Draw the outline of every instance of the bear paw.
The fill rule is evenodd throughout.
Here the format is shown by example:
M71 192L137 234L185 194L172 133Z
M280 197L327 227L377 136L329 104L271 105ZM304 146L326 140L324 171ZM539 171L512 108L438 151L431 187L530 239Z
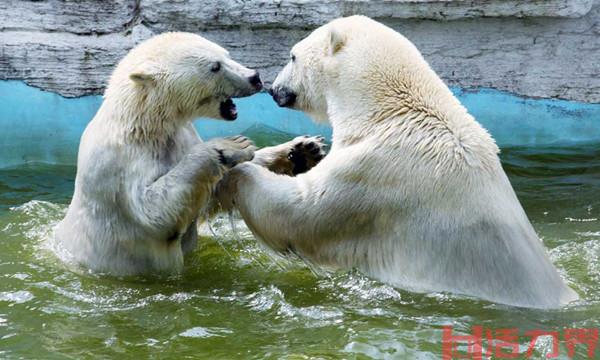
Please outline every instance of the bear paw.
M286 158L291 162L292 168L290 173L294 176L305 172L309 170L319 163L326 156L325 149L326 146L324 137L320 136L309 136L307 135L298 137L290 141L291 149Z
M232 137L220 138L209 141L210 146L218 153L220 163L228 168L231 168L236 165L243 162L252 160L253 159L256 148L251 140L243 136L239 135Z

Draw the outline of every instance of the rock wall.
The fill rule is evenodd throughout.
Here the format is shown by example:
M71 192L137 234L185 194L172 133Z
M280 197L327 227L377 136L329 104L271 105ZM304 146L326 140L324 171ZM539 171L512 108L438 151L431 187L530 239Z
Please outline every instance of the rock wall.
M351 0L326 1L322 0L257 0L253 1L233 0L81 0L75 1L53 0L38 1L5 0L0 3L0 79L24 80L28 84L69 97L101 93L115 63L137 42L163 31L186 31L197 32L229 49L233 57L248 65L259 69L268 83L287 60L289 48L316 27L336 17L354 14L364 14L395 28L415 43L435 70L451 85L466 88L489 87L531 97L558 98L597 103L600 99L600 0L377 0L373 1Z

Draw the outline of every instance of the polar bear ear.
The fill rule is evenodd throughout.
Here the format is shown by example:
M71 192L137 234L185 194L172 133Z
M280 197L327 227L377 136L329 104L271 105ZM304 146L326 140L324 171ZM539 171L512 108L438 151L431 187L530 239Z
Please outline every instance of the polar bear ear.
M137 84L141 85L145 85L150 84L154 82L158 73L157 69L153 66L145 63L137 67L129 76L130 79Z
M347 40L346 35L334 27L331 27L329 31L330 47L330 55L334 55L340 51L344 46Z

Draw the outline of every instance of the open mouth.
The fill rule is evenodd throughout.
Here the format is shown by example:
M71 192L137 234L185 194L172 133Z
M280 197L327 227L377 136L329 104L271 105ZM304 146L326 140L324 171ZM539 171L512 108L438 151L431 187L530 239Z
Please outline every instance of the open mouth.
M220 113L223 119L227 120L232 121L236 119L238 114L237 111L236 105L234 103L231 98L227 98L227 99L221 102L219 107Z

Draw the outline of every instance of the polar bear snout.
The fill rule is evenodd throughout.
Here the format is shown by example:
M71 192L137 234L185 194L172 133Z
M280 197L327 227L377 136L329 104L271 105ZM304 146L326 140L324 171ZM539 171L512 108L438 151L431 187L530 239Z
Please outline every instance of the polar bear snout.
M292 107L296 101L297 95L293 91L286 87L278 86L273 88L269 89L269 93L273 98L274 101L281 107Z
M253 95L262 90L263 84L258 71L254 70L249 70L251 71L250 75L238 75L233 77L232 81L232 85L233 91L228 95L231 97L244 97Z
M222 119L231 121L237 119L237 111L236 106L232 99L233 98L250 96L262 90L263 84L258 71L244 68L251 75L244 74L233 77L230 87L231 90L227 90L220 92L225 94L225 100L221 101L219 105L219 113Z
M254 75L250 76L248 79L249 83L258 91L262 90L263 86L263 84L261 80L260 75L258 71L255 71Z
M226 59L222 61L221 78L224 83L220 84L221 88L217 92L221 93L233 98L250 96L255 94L263 89L263 85L262 80L258 71L247 67L231 59ZM219 73L216 73L215 79L219 78Z

